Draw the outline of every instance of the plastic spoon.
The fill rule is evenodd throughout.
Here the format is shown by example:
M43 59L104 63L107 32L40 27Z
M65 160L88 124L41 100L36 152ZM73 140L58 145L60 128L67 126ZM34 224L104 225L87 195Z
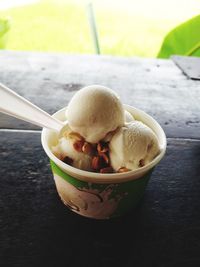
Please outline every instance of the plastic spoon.
M38 126L47 128L60 132L66 124L52 117L46 112L41 109L13 91L4 85L0 83L0 112L4 113L17 118L28 122L34 124Z

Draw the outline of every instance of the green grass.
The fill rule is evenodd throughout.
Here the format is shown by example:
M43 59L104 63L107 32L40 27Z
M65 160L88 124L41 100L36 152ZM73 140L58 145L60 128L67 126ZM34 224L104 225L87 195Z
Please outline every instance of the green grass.
M167 3L157 0L148 1L142 0L138 1L134 0L113 1L99 0L95 0L94 5L99 34L100 44L102 54L107 54L127 56L136 56L155 57L158 51L164 36L169 30L181 22L196 14L200 5L196 0L187 1L181 0L168 0ZM60 0L43 0L38 3L21 7L14 8L0 12L0 17L10 17L11 21L11 27L7 44L6 49L16 50L47 51L74 53L94 53L93 44L91 38L84 1ZM119 4L123 1L123 5ZM176 1L176 6L173 5Z

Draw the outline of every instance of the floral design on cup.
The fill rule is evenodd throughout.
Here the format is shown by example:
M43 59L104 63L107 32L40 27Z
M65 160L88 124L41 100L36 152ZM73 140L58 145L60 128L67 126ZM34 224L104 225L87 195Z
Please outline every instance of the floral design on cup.
M87 217L90 217L98 219L105 219L111 217L117 209L119 203L123 196L128 193L124 193L116 194L116 187L118 187L118 184L110 184L103 189L93 189L91 184L88 184L89 188L80 188L76 187L68 182L58 175L54 173L54 177L57 189L60 196L65 205L75 212Z

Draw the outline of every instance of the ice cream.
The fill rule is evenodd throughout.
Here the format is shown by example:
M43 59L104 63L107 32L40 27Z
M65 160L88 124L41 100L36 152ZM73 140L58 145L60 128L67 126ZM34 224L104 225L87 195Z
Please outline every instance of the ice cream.
M142 167L152 161L159 153L159 146L157 138L154 132L147 126L141 122L135 120L125 125L118 130L112 138L109 145L109 153L111 165L115 171L124 170L133 170Z
M56 144L52 148L53 153L64 162L76 168L88 171L103 173L124 172L140 168L152 161L159 153L159 146L157 138L152 129L140 121L135 120L134 115L125 110L119 98L114 91L108 88L97 85L85 87L77 92L72 98L66 110L66 114L67 124L64 132L61 131Z
M91 86L85 87L78 91L72 98L68 106L66 113L70 128L75 132L78 132L88 142L92 143L96 143L103 139L109 132L111 132L124 125L125 116L123 106L119 98L114 91L103 86L95 85Z
M53 153L59 158L66 163L75 167L79 169L90 171L91 171L93 151L92 145L91 145L84 141L84 140L79 134L75 133L71 130L69 126L67 126L65 131L62 137L58 139L58 141L57 145L53 146L52 149Z
M114 131L108 132L104 138L101 140L105 142L110 142L111 139L115 133L117 129ZM130 122L134 120L134 117L130 114L131 113L125 110L125 114L124 112L125 116L125 123L126 123Z
M127 123L133 121L134 119L133 115L129 114L131 113L125 110L125 122Z

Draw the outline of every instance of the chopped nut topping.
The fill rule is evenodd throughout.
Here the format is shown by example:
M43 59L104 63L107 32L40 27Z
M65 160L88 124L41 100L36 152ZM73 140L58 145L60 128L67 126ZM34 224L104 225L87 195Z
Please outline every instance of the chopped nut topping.
M109 148L108 150L108 144L107 143L99 142L97 145L97 150L99 154L108 152Z
M70 165L74 164L73 163L73 159L69 158L71 157L65 156L63 160L62 161L67 164Z
M68 133L67 137L73 139L77 140L78 141L83 141L84 139L81 135L75 132L72 132Z
M94 156L92 160L92 168L97 171L98 171L103 168L107 167L107 165L103 157L101 156Z
M139 162L139 167L141 167L145 166L145 160L143 159L142 158Z
M118 169L117 173L118 171L118 173L122 173L126 172L131 171L131 170L125 167L120 167L122 168Z
M91 144L86 142L85 141L82 147L82 152L86 154L91 154L93 152L93 148Z
M101 157L103 158L107 165L109 162L109 158L105 153L101 153L100 156Z
M95 170L99 170L100 168L100 157L96 156L94 158L93 156L92 163L92 168Z
M84 141L82 140L78 141L76 141L73 145L74 149L79 152L82 152L82 148L84 144Z
M113 173L114 171L112 167L107 167L100 169L100 173Z

